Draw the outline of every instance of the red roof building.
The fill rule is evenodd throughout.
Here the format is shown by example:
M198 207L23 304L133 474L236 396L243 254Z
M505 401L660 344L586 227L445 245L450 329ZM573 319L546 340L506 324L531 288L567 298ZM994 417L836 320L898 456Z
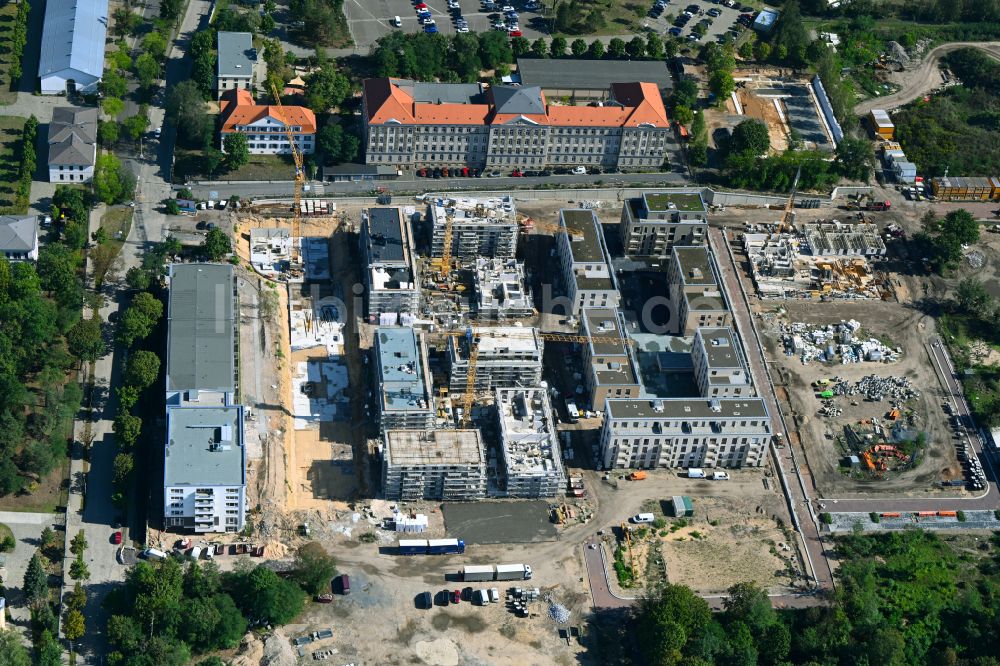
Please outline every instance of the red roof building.
M220 111L222 122L220 133L220 143L228 133L246 133L251 154L291 154L286 128L290 129L301 152L307 154L314 152L317 127L315 115L310 109L299 106L257 105L248 90L232 89L224 93L220 101Z
M364 80L362 98L365 124L366 162L400 167L430 165L462 165L481 168L540 169L549 166L595 166L605 168L641 169L658 168L663 163L670 134L669 121L658 86L649 82L612 83L608 100L580 106L558 104L547 99L541 88L502 85L425 83L398 79L383 78Z

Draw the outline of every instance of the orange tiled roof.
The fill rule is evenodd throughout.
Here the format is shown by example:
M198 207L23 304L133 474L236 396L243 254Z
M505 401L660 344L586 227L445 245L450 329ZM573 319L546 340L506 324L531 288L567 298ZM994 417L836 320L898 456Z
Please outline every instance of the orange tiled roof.
M315 115L310 109L299 106L285 106L259 105L255 104L249 92L245 90L240 89L226 91L220 103L223 120L222 133L234 132L237 125L247 125L252 124L265 117L271 117L287 125L292 126L296 125L302 128L298 133L307 134L315 134L317 127Z
M387 78L368 79L363 82L363 90L369 122L373 124L382 124L390 120L395 120L405 124L413 124L415 120L413 113L414 102L412 97L398 87Z
M460 104L450 103L442 104L417 103L413 104L414 112L413 124L475 124L480 125L485 124L492 109L491 105L477 104Z
M631 114L627 121L626 126L637 126L643 123L647 123L664 127L670 124L658 87L653 83L647 82L633 82L631 83L616 83L611 86L612 93L615 99L627 107L631 107Z

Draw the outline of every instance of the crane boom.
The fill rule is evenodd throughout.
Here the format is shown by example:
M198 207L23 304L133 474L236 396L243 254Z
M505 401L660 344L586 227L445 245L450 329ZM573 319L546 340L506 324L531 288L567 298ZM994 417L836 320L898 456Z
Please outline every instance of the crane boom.
M779 229L779 234L788 230L794 225L792 221L794 217L793 209L795 196L801 173L801 165L799 165L792 185L791 192L786 204Z
M301 243L301 198L302 188L305 178L303 162L303 158L291 129L291 125L286 119L280 95L276 85L272 81L271 90L276 104L281 110L281 119L290 147L295 167L295 173L293 195L293 222L292 239L293 251L297 252L301 261L301 251L296 243Z

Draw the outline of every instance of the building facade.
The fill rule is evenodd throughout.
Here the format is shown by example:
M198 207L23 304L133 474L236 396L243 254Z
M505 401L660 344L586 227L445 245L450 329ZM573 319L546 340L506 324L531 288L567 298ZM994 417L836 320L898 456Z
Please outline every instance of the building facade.
M701 327L696 330L692 353L692 358L695 380L702 396L709 398L735 398L752 397L756 394L747 364L733 329L728 327L720 328Z
M37 261L39 250L39 233L37 217L32 215L20 217L0 216L0 255L9 261Z
M477 354L475 380L475 391L480 392L492 391L497 388L531 387L541 385L543 343L535 328L511 327L478 328L472 336L464 335L450 336L448 344L448 362L450 373L449 390L454 393L464 393L467 385L471 350L471 345L475 346Z
M218 31L217 36L217 61L216 84L217 98L221 99L222 95L228 90L240 89L252 92L256 82L255 69L257 62L257 52L253 45L252 34L247 32L230 32Z
M637 398L643 391L623 328L619 311L615 308L583 308L581 319L585 336L591 339L583 346L583 366L589 370L584 375L589 403L594 410L601 410L607 398Z
M673 193L645 193L640 197L628 198L623 206L620 226L625 254L631 256L667 257L674 246L703 245L708 225L706 207L700 191Z
M566 477L561 458L561 451L555 427L555 420L546 389L541 387L530 388L498 389L495 395L502 457L498 480L500 489L510 497L523 498L555 497L565 489Z
M48 159L49 181L56 183L86 183L92 180L96 161L98 117L97 109L93 107L84 108L76 107L56 107L53 111L48 130Z
M234 133L241 133L247 136L250 154L291 154L291 145L288 138L289 131L300 152L308 155L315 151L315 139L317 127L315 115L309 108L298 106L256 105L250 92L240 88L224 91L220 100L220 116L222 120L219 139L223 149L225 136Z
M370 322L374 323L379 315L386 313L418 313L420 290L416 261L410 226L398 207L372 207L363 215L360 235L362 263L365 267L365 288L367 312Z
M38 73L41 93L53 95L72 93L96 93L104 72L104 58L109 17L109 0L48 0L45 4Z
M382 430L399 429L430 429L434 427L436 414L431 389L431 376L428 365L426 348L423 335L407 327L380 327L375 329L373 353L379 397L379 425Z
M382 482L385 499L393 501L468 501L482 499L486 494L486 463L485 450L479 430L391 430L384 431L382 458Z
M475 278L475 309L479 320L503 321L531 317L535 312L531 292L525 285L525 277L523 264L515 259L480 258L476 259Z
M712 254L705 246L678 246L673 248L668 269L668 281L674 332L681 335L690 336L700 327L724 327L732 325L732 316L719 277L719 272Z
M367 162L404 168L461 165L477 168L516 169L540 169L547 166L595 166L626 169L658 168L664 161L670 129L659 89L654 83L612 83L608 100L593 106L568 106L549 103L541 88L498 85L426 83L384 78L364 80L362 98Z
M763 400L758 398L729 399L678 398L672 399L630 400L608 398L606 404L600 447L604 468L707 467L751 467L763 465L773 432L769 413Z
M619 307L620 296L599 220L591 209L564 209L560 212L559 223L564 232L556 234L556 247L558 263L557 273L560 277L563 289L570 303L570 315L579 315L584 307Z
M433 198L428 202L427 219L431 227L431 254L435 257L443 256L446 238L450 228L452 258L473 259L480 257L513 258L516 252L519 227L517 223L515 206L512 197L489 198L459 197L442 196Z

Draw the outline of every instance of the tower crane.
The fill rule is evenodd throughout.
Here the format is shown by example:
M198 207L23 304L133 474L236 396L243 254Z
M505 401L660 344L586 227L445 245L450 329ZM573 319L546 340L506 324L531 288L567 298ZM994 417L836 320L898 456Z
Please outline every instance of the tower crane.
M778 232L782 233L793 228L794 211L793 213L794 200L801 173L801 165L799 165L792 185L791 192L786 204Z
M271 91L277 107L281 110L281 119L293 158L295 169L293 204L293 218L292 241L293 247L299 262L301 263L301 195L305 177L303 162L303 158L291 129L291 124L287 121L278 88L272 80L271 85ZM295 245L297 238L299 245Z

